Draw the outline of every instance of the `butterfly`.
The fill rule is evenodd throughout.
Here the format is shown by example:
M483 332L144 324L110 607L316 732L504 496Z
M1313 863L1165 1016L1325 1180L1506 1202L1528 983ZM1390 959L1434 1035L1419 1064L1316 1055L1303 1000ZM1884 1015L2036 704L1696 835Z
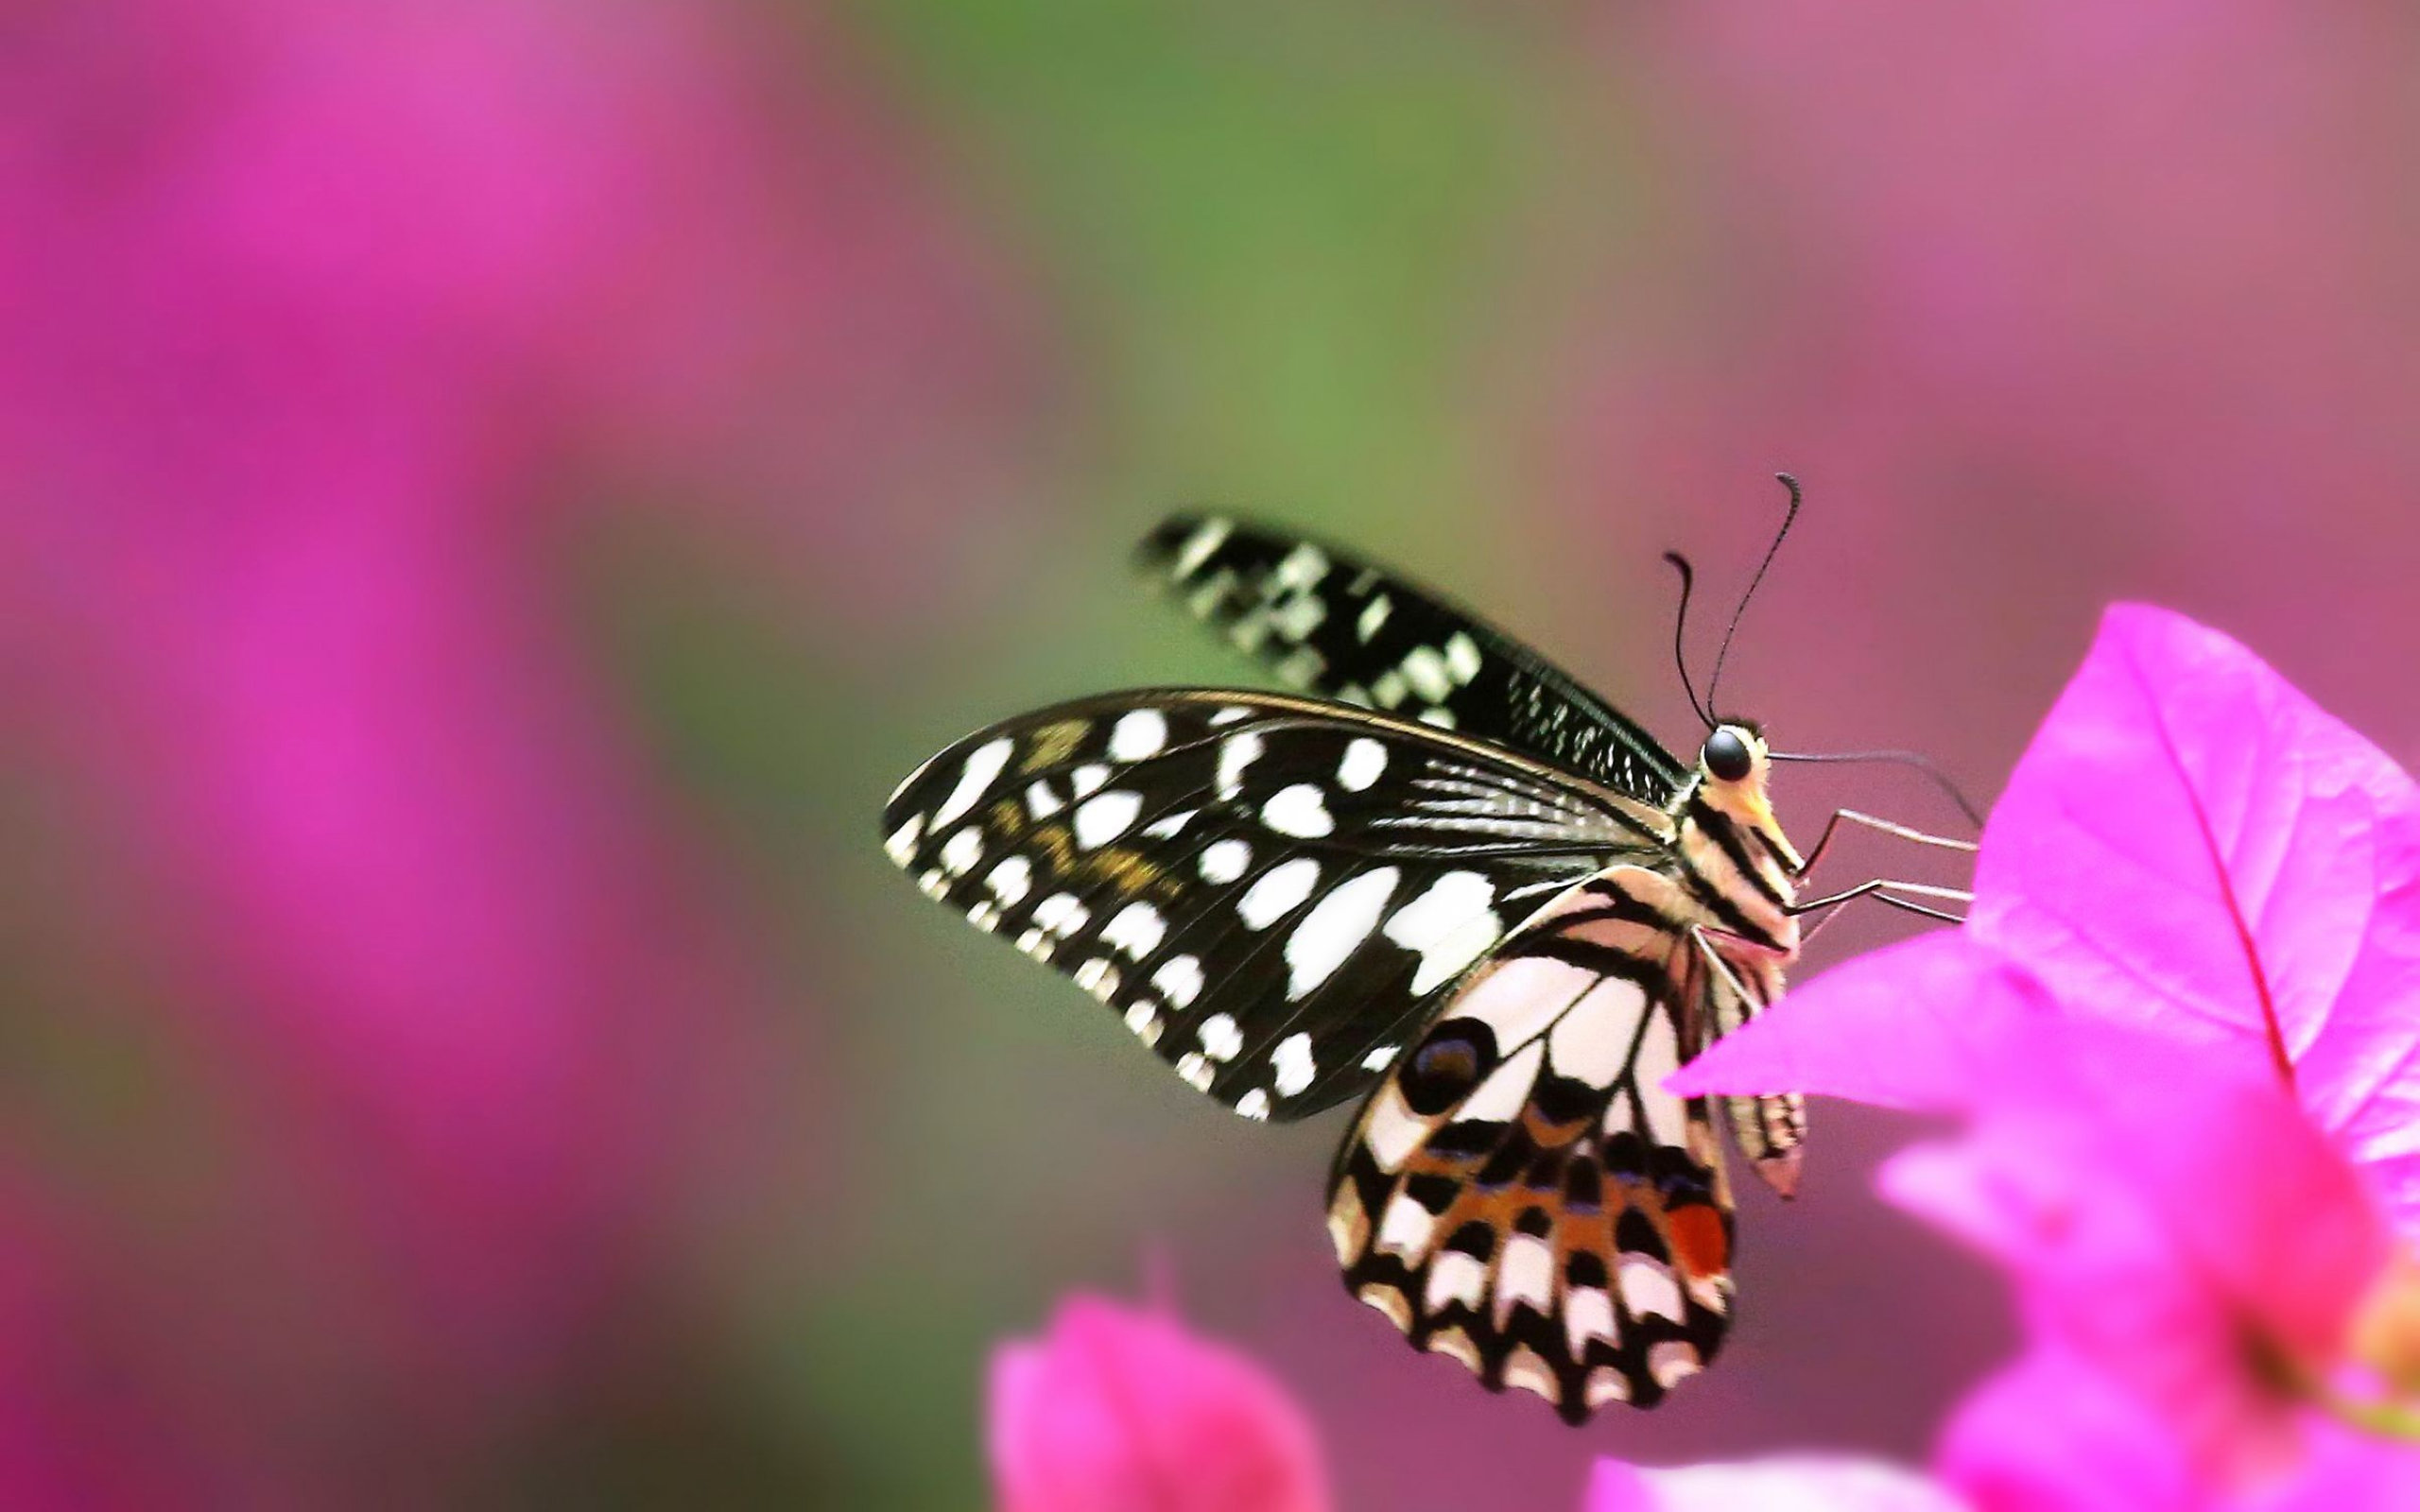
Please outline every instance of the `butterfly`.
M1773 753L1754 722L1718 718L1688 764L1531 648L1404 577L1329 544L1220 514L1168 519L1141 546L1141 569L1292 692L1152 688L1079 699L992 725L937 754L898 786L881 818L886 850L926 894L1075 980L1188 1083L1249 1119L1290 1121L1359 1100L1328 1182L1327 1226L1347 1287L1424 1349L1459 1359L1491 1389L1528 1388L1577 1424L1609 1400L1649 1407L1717 1355L1732 1312L1733 1199L1717 1124L1757 1174L1786 1196L1796 1187L1806 1119L1798 1096L1685 1100L1663 1090L1665 1075L1774 1002L1801 945L1798 885L1809 868L1776 821L1767 792Z

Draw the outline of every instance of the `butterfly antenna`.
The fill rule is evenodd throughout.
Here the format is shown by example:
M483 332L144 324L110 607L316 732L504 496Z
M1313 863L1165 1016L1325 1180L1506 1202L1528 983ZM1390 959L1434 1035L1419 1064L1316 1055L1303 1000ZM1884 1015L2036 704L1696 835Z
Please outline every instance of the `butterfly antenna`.
M1748 604L1753 598L1795 521L1803 501L1800 484L1790 473L1781 472L1775 476L1789 490L1789 502L1785 518L1748 588L1736 609L1720 644L1707 692L1707 705L1712 706L1734 634Z
M1681 598L1676 614L1673 644L1676 666L1692 709L1705 723L1710 730L1716 728L1717 722L1704 702L1700 699L1691 681L1685 652L1685 627L1694 584L1694 570L1688 559L1678 551L1667 551L1663 558L1677 570L1681 579Z
M1775 751L1768 753L1772 761L1820 764L1866 763L1885 763L1904 765L1924 773L1950 799L1979 831L1985 822L1980 812L1950 777L1929 758L1917 751L1889 749L1833 753L1795 753Z

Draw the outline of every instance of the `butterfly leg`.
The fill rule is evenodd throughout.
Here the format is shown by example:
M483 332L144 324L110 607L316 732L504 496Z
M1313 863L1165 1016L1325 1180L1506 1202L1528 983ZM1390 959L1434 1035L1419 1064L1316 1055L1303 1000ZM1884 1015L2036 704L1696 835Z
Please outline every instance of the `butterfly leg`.
M1797 874L1802 877L1808 875L1826 850L1841 824L1843 820L1916 843L1970 853L1978 852L1977 843L1920 831L1854 810L1841 809L1834 812Z

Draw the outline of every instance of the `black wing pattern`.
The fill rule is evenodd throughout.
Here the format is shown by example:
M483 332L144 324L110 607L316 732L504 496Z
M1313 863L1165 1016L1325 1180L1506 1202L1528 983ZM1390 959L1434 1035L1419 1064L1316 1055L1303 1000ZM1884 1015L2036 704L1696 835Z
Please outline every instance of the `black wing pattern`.
M1730 1307L1731 1197L1707 1104L1663 1091L1662 1078L1698 1051L1706 958L1674 919L1681 904L1671 877L1626 864L1564 893L1473 972L1364 1109L1340 1152L1330 1190L1329 1227L1348 1289L1394 1321L1415 1347L1458 1358L1494 1390L1515 1385L1541 1394L1575 1423L1610 1400L1652 1406L1675 1382L1710 1363L1724 1335Z
M929 894L1073 978L1107 1005L1188 1082L1249 1117L1292 1119L1317 1111L1374 1086L1436 1000L1525 919L1578 881L1621 859L1656 853L1670 841L1665 815L1500 748L1376 713L1277 695L1161 689L1083 699L1010 720L972 735L927 762L894 793L882 818L888 852Z
M1577 772L1638 801L1663 807L1686 778L1685 769L1649 734L1532 649L1436 594L1329 544L1221 515L1180 514L1165 522L1143 542L1138 556L1146 575L1169 585L1183 603L1293 688L1419 719L1517 749Z

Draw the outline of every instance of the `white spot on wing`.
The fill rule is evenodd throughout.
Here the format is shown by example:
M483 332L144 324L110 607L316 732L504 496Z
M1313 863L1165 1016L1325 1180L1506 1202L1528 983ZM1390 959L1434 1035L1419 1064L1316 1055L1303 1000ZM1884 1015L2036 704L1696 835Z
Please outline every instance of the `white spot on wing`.
M1425 1298L1426 1309L1432 1313L1451 1302L1459 1301L1476 1308L1484 1293L1489 1272L1485 1263L1471 1256L1453 1249L1439 1254L1430 1268Z
M1301 646L1274 664L1271 670L1278 679L1290 687L1308 688L1325 668L1325 661L1313 647Z
M1199 810L1187 809L1171 814L1145 827L1141 833L1152 838L1170 838L1178 834L1189 821L1197 816Z
M1525 1345L1517 1345L1507 1356L1502 1372L1505 1384L1529 1391L1551 1402L1560 1401L1559 1382L1551 1366L1533 1350Z
M887 852L895 865L905 867L913 856L917 843L922 836L925 821L921 815L911 816L887 838L885 844Z
M1229 838L1214 842L1202 850L1200 861L1200 871L1204 880L1219 885L1231 883L1241 877L1250 865L1251 847L1243 840Z
M1442 702L1452 692L1453 684L1444 657L1433 647L1420 645L1406 656L1402 665L1404 674L1411 688L1423 700L1432 703Z
M1022 900L1029 890L1032 868L1028 859L1020 855L1011 855L994 867L988 878L988 885L1003 903L1012 906Z
M1202 1022L1198 1032L1203 1054L1213 1060L1221 1062L1232 1060L1241 1050L1243 1041L1237 1023L1230 1014L1213 1014Z
M1219 797L1232 799L1240 789L1242 774L1247 766L1262 753L1263 742L1257 733L1246 730L1228 736L1221 742L1216 775Z
M1026 793L1027 806L1031 816L1036 819L1046 818L1059 811L1064 805L1044 781L1038 780L1028 785Z
M1211 519L1201 524L1181 548L1173 563L1173 576L1179 579L1188 577L1226 541L1232 530L1231 523L1223 519Z
M1255 1088L1247 1091L1235 1105L1235 1110L1241 1116L1257 1121L1266 1121L1270 1112L1270 1099L1266 1090Z
M1071 774L1070 784L1074 797L1080 799L1099 789L1107 780L1110 769L1105 764L1093 763L1078 766Z
M1470 871L1452 871L1440 876L1426 890L1390 918L1383 930L1387 937L1422 957L1410 988L1414 994L1425 993L1453 977L1492 946L1501 934L1501 925L1490 907L1495 891L1485 877Z
M1569 1288L1563 1302L1569 1350L1575 1360L1583 1358L1590 1339L1600 1338L1612 1346L1618 1346L1618 1326L1610 1298L1604 1290L1591 1286Z
M1268 870L1247 889L1237 905L1237 913L1247 927L1256 930L1266 928L1300 904L1311 893L1320 873L1317 862L1305 857L1297 857Z
M970 753L962 768L959 782L943 803L932 816L931 824L934 829L942 828L969 810L1000 774L1014 747L1014 740L1004 736L989 742Z
M1308 636L1324 617L1326 607L1323 601L1312 594L1301 594L1288 601L1271 612L1271 622L1277 632L1288 640L1299 643Z
M1632 1390L1628 1378L1613 1366L1599 1366L1590 1372L1586 1388L1586 1400L1591 1407L1601 1406L1608 1402L1628 1402L1631 1399Z
M1501 1331L1515 1306L1525 1304L1541 1314L1550 1314L1553 1289L1553 1251L1546 1241L1530 1235L1514 1233L1508 1238L1497 1267L1495 1315L1496 1327Z
M1306 1033L1296 1033L1280 1041L1272 1056L1273 1086L1280 1096L1297 1095L1310 1085L1316 1074L1310 1039Z
M1444 648L1445 661L1456 681L1466 684L1476 677L1482 665L1481 654L1474 642L1466 632L1457 631L1448 640Z
M1142 801L1140 794L1124 790L1113 790L1090 798L1076 810L1073 821L1074 833L1079 848L1088 850L1106 844L1124 833L1140 812Z
M1481 1372L1484 1367L1483 1358L1477 1345L1461 1326L1441 1328L1429 1336L1428 1347L1430 1351L1445 1355L1456 1360L1474 1372Z
M1357 622L1357 635L1359 642L1366 644L1375 635L1390 614L1392 606L1390 597L1382 593L1373 597L1364 607Z
M1190 954L1174 956L1158 968L1150 980L1174 1007L1182 1008L1191 1005L1203 984L1203 975L1198 957Z
M1114 728L1107 752L1115 762L1133 762L1142 760L1157 753L1165 744L1167 732L1167 719L1159 711L1149 709L1138 709L1124 714Z
M1365 1056L1361 1063L1363 1069L1373 1072L1383 1072L1393 1062L1401 1048L1396 1044L1385 1044L1374 1048Z
M1397 1194L1387 1206L1378 1233L1375 1247L1403 1255L1413 1266L1418 1264L1434 1240L1438 1220L1409 1194Z
M1105 1002L1115 993L1119 978L1116 969L1104 958L1095 957L1082 962L1071 974L1077 985Z
M1031 915L1032 923L1037 927L1063 936L1073 935L1083 927L1090 914L1073 894L1056 893L1036 906Z
M1373 932L1401 875L1398 868L1388 867L1363 873L1332 889L1294 927L1282 952L1289 971L1288 999L1301 999L1323 983Z
M1126 905L1104 925L1099 937L1105 943L1121 949L1137 960L1151 954L1166 934L1166 921L1157 909L1148 902L1135 902Z
M1314 586L1328 568L1328 559L1321 549L1307 542L1298 544L1279 564L1272 575L1275 582L1284 586L1306 590Z
M1297 838L1320 838L1331 834L1335 829L1333 817L1326 809L1323 795L1313 783L1292 783L1270 798L1263 807L1261 816L1263 822L1277 833Z
M1182 1078L1201 1091L1208 1091L1215 1077L1215 1070L1200 1052L1188 1052L1178 1059L1175 1070Z
M973 868L982 855L982 834L976 826L970 825L959 830L941 848L940 860L952 876L961 875Z
M1389 1083L1371 1106L1362 1141L1380 1169L1391 1174L1400 1169L1409 1154L1423 1143L1433 1125L1412 1113L1396 1087Z
M1693 1346L1681 1340L1664 1340L1650 1347L1648 1363L1650 1374L1662 1385L1668 1388L1686 1377L1696 1374L1703 1368L1702 1359Z
M1679 1290L1668 1266L1637 1254L1625 1254L1618 1267L1619 1285L1627 1309L1634 1317L1659 1315L1678 1323L1685 1315Z
M1338 781L1344 789L1357 792L1368 789L1383 773L1388 760L1386 748L1382 742L1367 737L1356 737L1348 745L1339 766Z

